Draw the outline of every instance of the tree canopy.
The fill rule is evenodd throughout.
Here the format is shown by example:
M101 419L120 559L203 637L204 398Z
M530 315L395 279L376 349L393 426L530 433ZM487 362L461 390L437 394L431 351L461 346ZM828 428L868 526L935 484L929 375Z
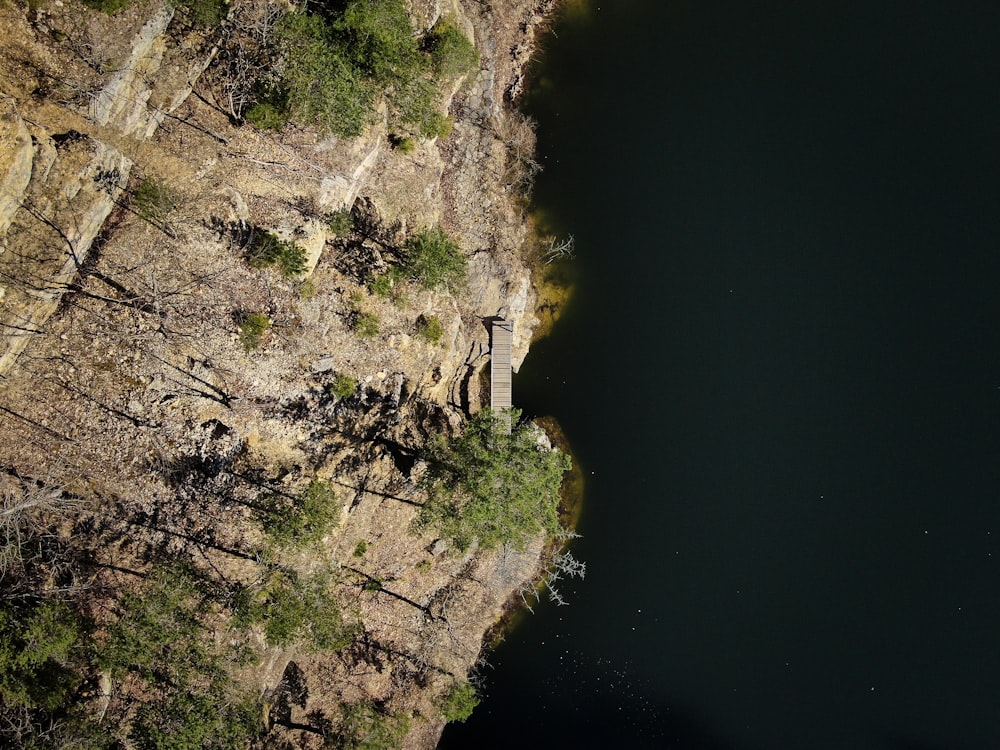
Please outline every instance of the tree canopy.
M447 84L475 70L479 59L474 46L453 23L444 20L423 35L416 33L403 0L349 0L340 7L301 7L286 14L277 24L273 48L278 61L273 74L261 77L253 96L255 104L246 111L247 120L264 129L280 129L290 118L342 137L358 137L377 112L377 101L387 101L391 125L411 129L427 138L446 136L451 123L441 111Z
M530 424L518 424L519 412L512 409L511 419L516 426L507 435L504 421L490 410L482 410L470 420L462 434L447 440L440 435L432 438L423 453L429 468L423 481L430 495L418 517L418 527L436 529L460 550L467 549L475 539L486 549L509 543L521 548L529 538L543 532L553 534L560 530L558 515L559 491L563 475L570 467L569 455L544 447L539 441L539 429Z

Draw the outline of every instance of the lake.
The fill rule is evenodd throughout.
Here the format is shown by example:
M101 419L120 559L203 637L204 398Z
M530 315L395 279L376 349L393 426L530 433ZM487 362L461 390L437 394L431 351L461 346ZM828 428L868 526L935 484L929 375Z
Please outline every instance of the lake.
M541 174L534 201L550 231L576 236L575 295L550 337L535 344L514 384L514 402L532 414L558 417L586 476L585 504L573 553L588 562L587 580L562 586L570 606L539 606L491 657L484 700L468 723L447 728L440 747L933 750L1000 748L1000 31L1000 2L699 2L664 0L603 0L569 10L543 41L545 50L527 106L539 122Z

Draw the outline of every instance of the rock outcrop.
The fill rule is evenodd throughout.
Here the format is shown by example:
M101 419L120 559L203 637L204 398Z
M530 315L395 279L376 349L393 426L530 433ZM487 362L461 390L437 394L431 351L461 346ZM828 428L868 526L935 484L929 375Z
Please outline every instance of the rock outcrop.
M251 510L264 486L294 493L317 476L336 485L344 519L316 551L282 560L289 568L312 569L335 563L346 571L339 592L363 621L363 638L341 657L300 656L294 648L266 650L266 657L243 678L261 695L280 696L283 674L294 664L310 695L290 711L286 735L305 748L320 741L294 729L314 715L335 716L340 705L363 699L415 717L405 748L433 747L444 725L435 702L477 662L485 632L496 623L512 593L531 580L537 568L542 539L522 550L456 552L412 527L422 496L417 450L434 433L447 433L487 402L481 376L489 358L489 321L500 315L515 323L514 365L523 361L535 324L535 293L522 250L529 238L518 174L531 131L510 106L530 51L530 33L551 1L514 0L495 10L473 0L414 0L411 11L426 28L445 15L473 37L481 53L481 69L448 102L456 125L446 141L421 141L411 155L392 149L385 116L357 140L344 141L291 125L275 136L240 125L215 94L211 63L220 54L210 34L180 22L172 6L139 2L112 18L66 0L32 11L0 5L0 129L0 407L0 426L9 437L0 448L0 464L90 498L86 517L62 523L92 530L102 586L121 586L120 572L163 555L190 556L236 580L256 574L254 554L262 544ZM411 232L442 225L468 254L469 284L458 292L402 284L384 298L371 289ZM290 278L246 263L248 236L263 229L306 250L306 272ZM351 208L357 227L346 233L329 222L331 212ZM422 336L417 321L433 317L442 324L440 342ZM115 712L116 685L102 685L101 711ZM267 321L251 346L245 334L250 318ZM377 322L360 336L360 319Z

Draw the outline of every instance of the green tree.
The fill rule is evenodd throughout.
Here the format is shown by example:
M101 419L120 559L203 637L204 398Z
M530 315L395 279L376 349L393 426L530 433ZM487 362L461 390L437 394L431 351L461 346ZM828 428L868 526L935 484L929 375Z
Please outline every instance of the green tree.
M335 651L349 644L354 636L355 626L345 620L336 600L331 591L332 579L328 573L318 573L305 577L289 570L279 570L274 573L266 586L256 591L248 592L237 600L235 615L235 625L245 627L254 623L263 623L265 638L270 645L286 646L299 640L317 651Z
M464 282L467 271L467 259L456 242L452 239L439 226L422 230L407 239L403 249L405 258L404 267L410 277L427 289L445 288L456 289Z
M84 624L72 609L63 602L30 597L0 601L0 696L3 706L54 711L64 705L81 681Z
M399 747L409 727L409 720L407 716L399 714L387 714L367 702L342 706L341 726L334 739L334 746L340 750L391 750Z
M302 247L292 242L282 240L272 233L261 229L256 229L243 256L252 267L260 269L267 268L276 268L285 278L293 278L304 273L306 269L306 252Z
M464 722L471 716L479 701L475 688L466 681L455 682L439 703L439 706L443 717L448 722Z
M267 96L273 107L282 107L293 118L303 123L318 126L337 136L348 138L360 136L373 113L376 89L372 82L354 63L350 51L336 35L335 30L322 16L299 12L293 12L283 17L276 27L283 97Z
M508 435L504 419L489 410L482 410L470 420L461 435L448 439L439 436L433 437L422 453L429 465L422 483L430 495L418 515L417 528L434 528L463 551L477 538L481 546L490 549L507 542L521 548L530 537L543 532L555 535L560 529L558 517L559 493L563 474L570 468L570 458L567 454L539 447L537 429L529 424L517 425ZM511 419L517 424L520 412L511 410Z
M327 481L315 478L303 492L295 496L280 494L267 495L262 500L261 523L266 534L273 543L281 547L299 548L319 542L340 520L341 506L333 486Z
M364 72L377 83L386 85L415 78L425 67L418 45L405 3L401 0L350 0L336 26L337 30L343 34L346 40L346 47L356 68Z
M204 671L213 662L206 650L207 642L198 616L201 600L195 581L188 570L179 566L163 566L152 573L143 592L124 593L117 606L117 619L107 628L105 640L98 652L98 663L118 676L130 672L137 673L151 683L184 683L192 674Z

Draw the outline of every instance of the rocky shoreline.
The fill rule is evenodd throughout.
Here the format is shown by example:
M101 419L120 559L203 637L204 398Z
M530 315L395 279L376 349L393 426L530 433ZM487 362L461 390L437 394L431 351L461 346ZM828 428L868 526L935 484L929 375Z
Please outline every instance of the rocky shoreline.
M278 563L300 572L335 563L342 572L337 593L362 624L359 639L335 656L266 646L259 632L247 644L264 657L239 673L270 706L268 746L317 747L339 707L366 700L387 714L411 717L403 748L435 747L444 723L436 707L451 684L475 669L486 633L539 568L543 539L522 550L451 552L438 540L409 532L420 500L413 452L432 432L453 429L483 405L480 374L488 359L488 319L501 315L515 323L514 366L522 362L536 326L536 295L523 249L532 241L522 195L533 142L531 129L514 107L539 25L554 11L554 0L437 3L415 1L410 11L422 28L447 15L476 41L481 67L452 97L453 132L445 141L421 141L409 155L392 149L385 121L349 142L290 126L272 136L232 122L211 77L219 41L157 3L136 3L112 17L70 2L1 7L0 115L0 268L4 293L0 303L3 442L0 461L10 480L60 488L55 509L32 520L91 560L83 574L92 590L122 592L164 555L187 558L227 579L254 579L261 533L247 522L246 506L263 485L292 493L316 477L335 485L343 510L340 526L315 550L290 554ZM459 294L413 288L391 300L370 292L371 272L410 232L439 224L460 242L469 259L469 287ZM239 236L248 226L265 228L307 250L307 274L293 280L248 268L239 258ZM136 208L138 186L153 178L169 188L173 205L161 217ZM273 323L260 349L240 347L240 321L250 311L262 311ZM130 717L127 687L101 676L101 715ZM435 345L420 339L414 321L429 314L441 320L444 337ZM325 216L351 207L355 229L346 237L332 230ZM354 321L363 313L379 320L375 337L359 338ZM350 397L330 396L339 374L358 383Z

